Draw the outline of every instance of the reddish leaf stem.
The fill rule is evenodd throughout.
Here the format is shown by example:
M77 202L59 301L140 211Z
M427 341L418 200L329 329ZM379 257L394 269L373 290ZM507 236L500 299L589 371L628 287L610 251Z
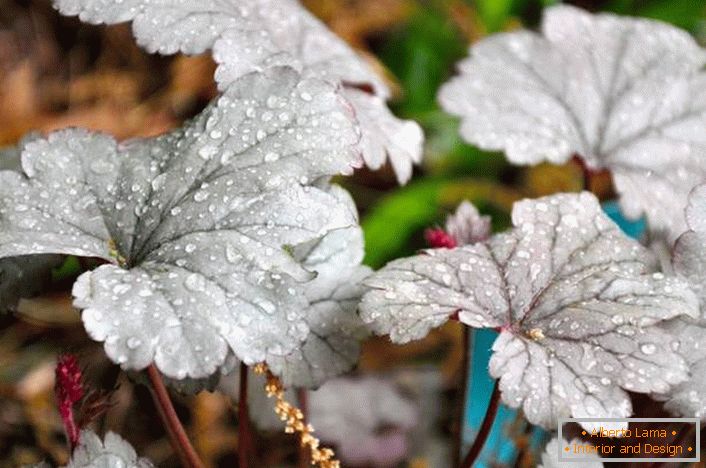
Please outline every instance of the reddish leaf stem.
M460 466L461 456L461 452L463 445L463 436L465 424L465 404L468 390L467 389L469 373L470 353L470 340L471 328L460 322L463 332L463 353L462 357L459 387L459 391L457 396L455 412L456 412L456 418L453 429L454 438L453 453L453 466L456 467Z
M474 464L480 454L483 447L489 435L498 410L500 399L500 393L497 379L494 386L494 387L486 413L481 426L472 446L461 464L461 468L471 468Z
M204 468L203 464L190 442L185 430L178 417L166 388L159 372L152 363L147 369L147 375L151 383L150 390L160 416L170 438L170 441L182 464L186 468Z
M249 464L249 450L251 438L250 421L247 401L248 399L248 366L243 363L240 364L239 381L238 421L238 452L239 468L248 468Z
M572 157L572 161L578 166L582 172L583 184L583 190L587 191L592 192L592 180L593 172L587 165L583 158L578 154L574 154Z

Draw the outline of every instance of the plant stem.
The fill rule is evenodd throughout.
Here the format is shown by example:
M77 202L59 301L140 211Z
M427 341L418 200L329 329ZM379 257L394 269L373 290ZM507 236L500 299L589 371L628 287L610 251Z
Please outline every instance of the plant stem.
M478 457L489 435L498 410L500 399L500 394L498 381L496 380L486 413L481 426L472 446L461 464L461 468L471 468Z
M584 190L589 192L593 192L592 187L592 177L593 175L591 171L584 165L583 167L582 165L583 183L583 188Z
M578 165L582 172L583 186L583 190L587 191L592 192L592 180L593 172L589 168L582 157L578 154L574 154L572 157L573 162Z
M465 415L465 403L468 390L467 388L469 375L470 353L470 346L471 328L461 322L463 346L460 376L460 381L458 384L459 391L456 400L455 417L453 432L454 436L453 453L453 467L459 467L461 460L461 451L463 446L463 442Z
M248 366L241 362L240 366L239 379L238 422L238 452L239 468L248 468L249 464L249 448L251 437L249 416L247 400L248 398Z
M166 429L173 447L180 459L182 465L187 468L204 468L203 464L190 442L185 430L178 417L163 381L159 372L152 363L147 369L147 375L151 383L150 390L163 423Z

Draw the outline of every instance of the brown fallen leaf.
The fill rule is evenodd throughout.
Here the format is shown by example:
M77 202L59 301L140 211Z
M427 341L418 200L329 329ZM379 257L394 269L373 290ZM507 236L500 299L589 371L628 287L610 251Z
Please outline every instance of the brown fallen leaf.
M73 307L72 300L72 296L67 292L56 292L28 299L21 299L18 305L16 314L20 319L33 324L43 326L73 326L81 323L79 311Z

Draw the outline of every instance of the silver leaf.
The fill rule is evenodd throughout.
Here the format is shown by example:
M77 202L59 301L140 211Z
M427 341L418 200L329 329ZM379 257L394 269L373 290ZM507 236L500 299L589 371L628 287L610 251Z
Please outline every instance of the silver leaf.
M281 377L284 385L300 387L317 387L327 380L351 369L357 361L360 351L360 341L368 335L368 330L357 315L357 307L364 290L362 282L370 273L370 269L360 264L363 257L363 233L358 226L330 233L313 246L309 246L303 260L305 266L318 274L315 279L300 286L303 294L310 304L301 312L311 331L305 343L286 356L269 355L267 361L273 373Z
M421 163L424 137L421 127L415 122L410 120L404 121L395 117L386 106L382 98L354 88L346 88L344 92L346 97L353 106L362 129L362 138L359 145L367 167L375 170L380 168L388 159L400 184L408 182L412 175L413 165Z
M700 185L693 190L689 197L689 202L686 209L686 218L690 230L680 236L673 249L673 270L686 280L700 299L701 315L698 319L679 318L669 321L663 328L675 337L672 343L672 349L679 352L691 366L691 375L689 380L679 385L666 395L657 395L657 398L666 400L665 407L672 412L684 417L693 417L706 418L706 213L706 185Z
M552 428L559 417L627 417L632 409L626 390L643 393L664 393L688 378L688 364L671 346L672 336L654 325L683 314L693 316L698 313L697 300L684 282L655 272L655 263L645 248L623 234L602 211L595 196L585 192L581 194L562 194L516 203L512 215L514 228L483 243L451 249L427 250L420 255L391 262L365 282L371 289L361 303L361 316L378 334L389 334L393 341L402 343L425 336L430 329L446 322L452 314L468 326L497 328L502 332L493 347L489 373L499 380L504 402L513 407L522 407L530 422Z
M73 455L66 468L114 468L119 467L142 468L151 468L154 466L148 459L139 457L132 446L118 435L112 432L108 432L103 441L93 432L89 430L83 430L80 435L79 444L74 451Z
M132 21L134 34L139 44L151 52L199 54L211 48L218 67L214 77L223 91L246 74L284 65L291 66L310 76L348 87L347 94L361 124L363 136L359 146L369 167L377 170L388 157L401 184L407 182L411 176L412 165L421 161L423 136L421 129L415 122L397 119L384 105L390 94L388 87L359 54L333 33L296 0L168 0L155 3L143 0L125 0L119 3L105 0L54 0L55 5L64 15L77 15L85 22L111 24ZM358 90L357 87L373 89L371 95ZM305 91L301 96L306 99L313 94Z
M395 457L397 452L406 452L406 433L417 425L419 416L418 411L413 402L403 397L399 390L389 381L374 377L363 378L342 378L331 380L315 391L309 393L310 421L323 441L337 446L337 454L348 463L355 466L370 464L381 466L394 465L400 460L384 460L385 457ZM393 428L388 434L380 434L380 427Z
M139 370L154 361L162 373L175 379L207 377L222 365L231 351L248 364L263 360L268 354L287 355L308 336L309 328L301 312L307 304L305 297L288 293L297 283L316 276L291 255L295 245L318 240L330 231L357 225L357 216L339 196L319 187L333 174L349 171L357 157L354 147L357 140L353 118L333 86L320 80L305 78L290 68L274 68L262 73L245 75L200 116L186 126L161 137L118 144L110 137L81 130L64 130L26 144L22 154L23 172L0 171L0 258L43 253L60 253L101 258L109 263L81 276L74 287L75 304L82 309L85 328L94 339L104 341L107 354L124 368ZM302 99L303 92L310 92L313 99Z
M546 446L545 450L541 457L541 464L538 468L570 468L579 466L577 462L560 462L558 455L560 447L566 447L567 442L561 441L555 435ZM592 459L596 461L582 461L580 465L583 468L603 468L603 464L600 456L593 452L581 455L581 459ZM570 446L577 444L584 446L588 444L578 439L574 439L567 443Z
M575 7L561 5L546 9L541 34L524 31L494 35L471 46L469 58L459 64L459 75L442 88L439 99L446 110L462 118L461 134L467 140L485 149L503 150L514 164L534 164L544 161L563 163L575 154L580 155L591 169L608 168L613 175L624 213L633 219L646 214L651 229L666 231L673 240L685 229L682 211L689 189L706 179L706 143L702 129L706 123L706 75L702 71L706 61L706 52L685 32L666 24L644 19L632 19L609 14L592 15Z
M488 239L492 232L491 220L490 216L482 216L476 207L468 201L463 201L458 207L455 213L447 217L445 227L448 234L452 236L459 245L473 244Z

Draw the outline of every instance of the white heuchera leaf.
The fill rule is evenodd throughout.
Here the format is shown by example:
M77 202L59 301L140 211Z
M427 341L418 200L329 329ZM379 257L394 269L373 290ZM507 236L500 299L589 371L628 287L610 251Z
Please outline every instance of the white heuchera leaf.
M656 21L621 17L609 14L593 15L571 6L556 6L545 10L541 35L526 31L494 35L472 46L469 58L459 64L460 74L442 88L439 99L445 110L462 117L461 135L467 140L485 149L504 150L512 163L534 164L544 161L562 163L578 153L589 168L610 168L626 216L636 218L646 213L651 229L668 231L672 239L685 230L682 212L689 189L706 179L706 138L702 129L706 124L706 75L702 71L706 61L706 54L686 32Z
M318 76L329 80L362 87L371 86L375 94L385 98L389 97L389 91L386 85L366 63L363 58L332 32L296 0L246 0L238 3L237 11L229 13L236 21L235 26L226 29L213 46L214 58L220 65L215 79L224 86L246 73L264 68L282 60L291 60ZM286 59L282 58L283 53L287 55Z
M305 298L287 293L296 281L310 280L314 275L291 256L289 247L318 239L331 230L355 225L356 219L349 206L327 191L306 184L348 170L356 162L354 122L332 85L313 79L303 79L292 69L282 68L243 77L199 117L184 128L158 138L117 144L112 138L79 130L60 131L26 145L22 155L24 173L0 172L0 257L45 253L60 253L102 258L109 263L81 276L74 287L75 305L83 310L84 327L95 340L104 341L107 355L127 369L142 369L153 361L166 376L201 378L212 374L224 361L230 351L249 364L263 360L268 354L286 355L308 336L308 327L300 312L306 305ZM300 98L306 91L313 99Z
M310 420L323 442L336 445L336 453L347 463L353 465L393 466L401 462L408 449L406 433L416 426L418 415L417 408L408 400L403 397L393 384L388 381L373 377L363 378L340 378L329 381L319 389L309 393Z
M538 468L569 468L579 466L578 462L560 462L558 454L560 449L567 445L564 441L561 445L558 437L554 436L547 445L544 452L541 457L541 464ZM603 468L604 464L600 461L601 457L594 452L580 455L582 459L595 459L595 461L582 461L580 465L583 468ZM588 444L579 439L574 439L568 442L569 447L575 444L586 445Z
M706 185L700 185L692 191L686 211L687 224L691 229L682 235L675 244L673 255L673 268L676 273L686 279L699 298L701 306L701 316L697 319L680 318L669 321L664 328L675 336L672 347L680 353L691 366L691 376L689 380L677 386L667 396L665 406L668 410L684 417L693 417L706 418L706 207Z
M132 446L118 435L112 432L108 432L103 441L94 433L89 430L82 430L80 436L80 440L79 444L74 451L71 459L66 468L114 468L118 467L135 468L151 468L154 466L148 459L139 457Z
M126 0L119 2L111 0L54 0L55 5L63 15L78 16L83 22L112 24L132 21L134 34L139 44L150 52L199 54L215 47L215 58L222 66L217 75L219 83L229 84L243 75L294 59L317 70L323 76L330 76L357 85L372 85L377 93L386 97L388 92L386 86L355 52L295 0L168 0L156 2L141 0ZM290 57L280 59L283 53Z
M314 426L317 435L324 443L335 446L337 454L347 463L353 465L394 466L402 461L409 448L407 434L418 426L418 408L413 402L404 397L400 391L391 381L373 377L356 378L352 377L341 377L328 381L316 390L307 392L309 422ZM274 401L267 397L263 389L265 382L264 376L250 372L248 379L248 405L252 421L262 431L281 431L285 425L274 413ZM239 376L237 371L221 380L219 389L237 401L239 397ZM295 405L300 406L294 389L286 389L285 399Z
M265 360L272 372L280 377L285 386L316 388L327 380L349 371L357 363L360 352L360 341L369 335L368 329L357 314L357 307L364 290L362 282L370 273L370 269L360 264L364 256L363 233L359 225L331 231L323 238L294 247L293 255L309 271L316 272L316 278L305 283L293 284L287 293L305 299L300 312L310 331L304 343L285 356L269 353ZM357 220L357 214L355 205L349 194L336 185L330 187L329 192L345 205Z
M316 279L299 286L302 294L308 300L308 306L301 312L311 332L304 344L286 356L268 355L266 360L272 372L280 377L286 386L307 387L317 387L327 380L350 370L358 360L360 349L360 341L368 335L368 329L357 314L357 307L364 290L362 282L370 273L370 268L361 265L364 254L363 234L359 226L333 231L315 243L295 248L295 257L300 258L304 267L317 273ZM339 189L338 194L355 211L355 206L347 193Z
M423 152L423 134L419 125L413 121L404 121L395 117L386 106L384 100L380 97L355 88L345 88L345 95L355 110L362 132L362 138L359 145L367 166L374 170L381 168L388 158L399 182L404 184L411 178L414 164L421 163Z
M327 380L349 371L358 360L360 352L360 341L370 334L357 313L357 307L364 290L362 282L370 273L370 269L361 264L364 255L363 234L359 225L331 231L323 238L293 247L293 255L307 271L316 272L316 278L307 282L296 284L292 283L286 293L306 299L300 312L310 331L305 341L286 356L270 353L266 356L265 361L273 373L279 376L287 387L317 387ZM350 195L336 185L329 187L329 192L351 211L353 217L357 218L356 207ZM203 384L214 383L214 378L208 382L195 381L185 385L178 381L173 386L186 393L193 393L207 387ZM221 371L229 374L238 363L229 365L230 371L222 367ZM237 378L236 372L226 378ZM265 417L265 421L272 419Z
M486 240L491 234L492 230L491 217L481 215L477 208L473 204L468 201L463 201L458 207L455 213L448 216L445 224L446 232L456 241L458 245L467 245Z
M552 428L559 417L624 417L632 413L627 391L664 393L688 377L688 365L671 347L671 336L654 325L682 314L697 315L697 300L684 282L655 273L655 263L644 248L626 236L603 213L594 195L583 193L558 195L516 203L512 216L514 228L483 243L451 249L428 250L415 257L393 261L365 282L373 289L362 298L361 316L378 334L389 334L393 341L403 343L424 337L431 328L441 325L453 315L468 326L497 328L502 331L494 344L490 367L491 376L499 378L503 400L512 407L522 407L530 422Z
M280 65L295 66L306 74L350 87L348 93L364 132L360 147L366 162L373 169L379 168L388 155L400 183L405 183L411 176L411 165L421 161L423 136L420 126L413 121L402 121L393 116L384 104L390 93L386 85L359 55L295 0L168 0L155 3L143 0L125 0L119 4L111 0L55 0L56 7L65 15L78 15L84 22L112 24L127 21L133 21L133 31L138 43L151 52L197 54L213 48L213 57L219 65L215 77L221 89L226 89L232 82L249 73ZM365 97L355 87L370 88L373 92Z

